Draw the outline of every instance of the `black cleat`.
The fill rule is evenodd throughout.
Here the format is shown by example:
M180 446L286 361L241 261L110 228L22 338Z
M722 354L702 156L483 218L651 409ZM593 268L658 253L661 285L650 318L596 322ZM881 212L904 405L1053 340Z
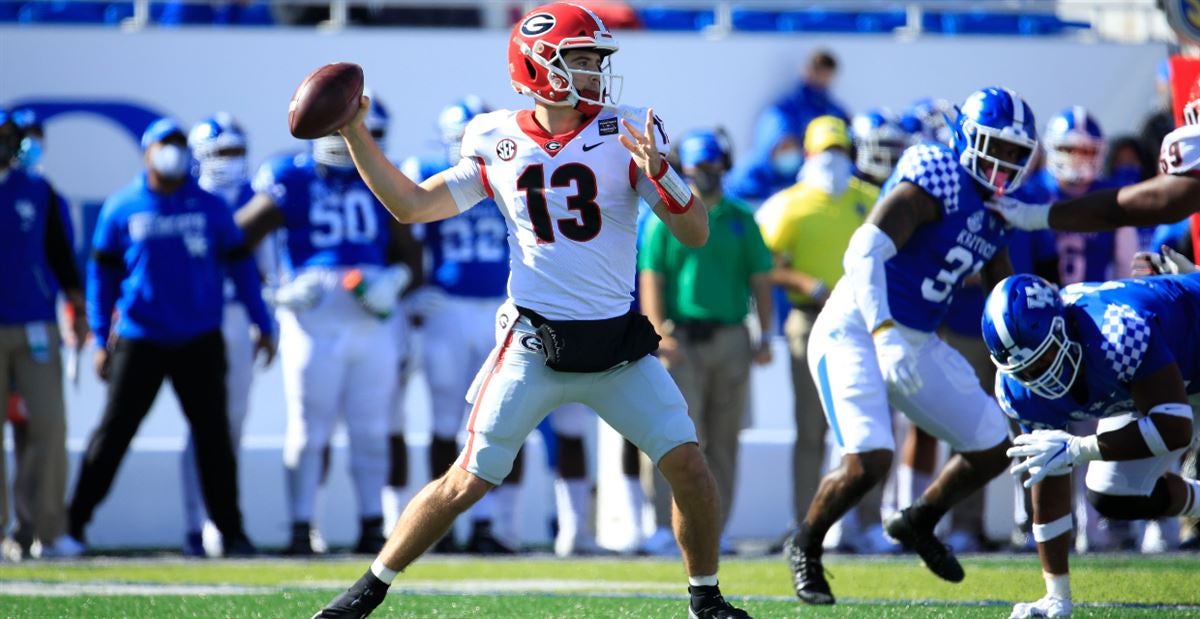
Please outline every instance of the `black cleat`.
M312 556L316 554L311 541L311 525L306 522L295 522L292 527L291 539L288 546L283 550L282 554L286 556Z
M448 533L435 543L430 552L438 554L453 554L459 552L458 546L455 541L454 536L450 533Z
M361 554L376 555L381 551L387 540L386 536L383 533L383 521L381 517L363 519L361 523L361 532L353 551L356 554Z
M244 533L240 533L227 539L223 540L223 556L227 558L250 557L257 556L258 550Z
M383 583L369 569L356 583L311 617L314 619L357 619L369 616L383 600L390 585Z
M796 593L799 599L809 604L818 605L831 605L836 602L825 576L820 553L811 553L804 550L797 544L795 536L791 536L784 542L784 552L793 576L793 580Z
M722 596L717 586L705 586L697 587L689 586L688 590L691 596L688 615L689 619L752 619L748 613L729 604Z
M490 555L511 555L516 554L516 550L508 546L495 537L491 530L491 523L486 521L476 521L469 541L464 550L469 554Z
M957 583L964 579L964 570L951 549L934 535L932 526L923 531L914 525L909 516L911 510L907 508L892 515L885 524L885 530L888 535L899 543L908 551L915 551L934 574L947 581Z

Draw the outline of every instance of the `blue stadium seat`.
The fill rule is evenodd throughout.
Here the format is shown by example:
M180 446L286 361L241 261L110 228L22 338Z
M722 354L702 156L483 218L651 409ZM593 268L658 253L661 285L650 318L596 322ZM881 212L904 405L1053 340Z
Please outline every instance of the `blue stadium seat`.
M214 23L219 24L246 26L269 26L274 24L274 20L267 2L258 1L248 5L243 5L236 3L229 3L215 9Z
M676 9L653 7L638 10L639 16L646 30L687 31L696 31L712 25L715 21L714 11L708 10Z
M208 4L202 4L191 2L171 1L169 2L151 4L151 20L163 26L214 24L214 8Z
M742 31L824 32L859 33L872 33L889 32L906 23L906 15L903 10L881 11L839 11L816 8L798 11L772 11L734 7L731 17L734 29Z
M928 32L936 32L949 35L1030 35L1040 36L1060 34L1069 29L1090 29L1090 24L1086 22L1064 20L1053 14L1033 14L999 13L984 11L968 11L966 12L928 12L923 15L922 28Z
M15 2L0 2L0 23L9 23L18 21L19 14L22 4Z
M54 23L59 24L102 24L104 20L104 8L102 4L90 2L55 1L53 2L30 2L21 7L17 16L17 21L24 24Z
M104 23L112 25L118 25L125 19L133 16L134 10L132 2L119 2L110 4L105 8L104 15Z

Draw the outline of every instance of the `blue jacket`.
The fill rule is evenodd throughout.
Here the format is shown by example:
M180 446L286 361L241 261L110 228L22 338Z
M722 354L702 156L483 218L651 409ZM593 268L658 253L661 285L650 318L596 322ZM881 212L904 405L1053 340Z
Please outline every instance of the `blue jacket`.
M20 169L8 169L0 180L0 277L4 292L0 297L0 325L14 325L35 322L51 322L56 319L55 301L60 287L80 289L81 285L71 249L72 235L66 205L49 184L39 176Z
M88 270L88 317L98 341L107 341L112 325L114 305L119 315L115 329L121 338L143 339L166 345L180 344L220 328L223 315L223 280L227 274L233 280L239 300L245 305L254 323L267 335L274 331L261 294L261 281L243 237L224 201L200 188L190 176L182 187L168 196L150 190L145 171L107 200L98 215Z

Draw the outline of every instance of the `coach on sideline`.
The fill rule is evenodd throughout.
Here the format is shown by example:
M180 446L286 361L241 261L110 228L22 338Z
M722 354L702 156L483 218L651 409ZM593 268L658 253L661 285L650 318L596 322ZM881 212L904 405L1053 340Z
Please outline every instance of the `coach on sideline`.
M662 337L658 354L684 396L698 433L700 446L716 480L722 507L721 524L726 525L733 505L740 431L749 407L749 380L752 361L763 365L771 360L770 337L774 314L769 277L773 262L749 206L725 195L721 182L731 163L729 148L717 131L701 130L689 132L680 140L678 150L682 170L692 188L707 203L710 235L705 246L690 248L675 238L658 218L650 220L639 254L640 306ZM753 346L745 323L751 297L755 301L763 334Z
M69 533L82 544L85 526L109 490L119 464L165 378L169 377L194 436L202 491L209 514L222 535L227 556L253 554L255 549L245 535L238 500L238 478L227 413L225 347L220 329L224 308L223 283L227 272L258 331L255 346L269 361L274 353L273 327L262 298L260 278L231 213L221 199L202 190L188 173L190 165L185 132L174 120L164 118L153 122L141 137L146 170L105 202L97 219L88 271L88 316L97 340L96 371L110 385L102 418L88 441L69 511ZM115 336L110 337L116 306Z

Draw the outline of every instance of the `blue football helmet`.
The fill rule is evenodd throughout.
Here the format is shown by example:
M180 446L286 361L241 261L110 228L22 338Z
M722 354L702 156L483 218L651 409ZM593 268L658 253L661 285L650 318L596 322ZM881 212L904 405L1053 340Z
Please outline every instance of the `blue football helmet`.
M323 165L336 168L349 169L354 168L354 163L344 139L340 134L336 133L316 139L312 141L313 156L314 160ZM379 98L368 89L364 91L364 95L370 97L370 106L364 119L364 124L375 140L379 144L380 148L386 150L386 136L388 128L389 116L387 109Z
M446 152L447 159L450 165L456 165L461 158L461 144L468 124L475 116L492 111L489 107L478 95L468 95L446 107L439 113L437 124L441 140Z
M952 146L961 164L974 179L984 186L999 194L1008 193L1018 188L1029 170L1038 143L1034 117L1031 107L1018 95L1009 89L990 87L971 94L961 107L954 125Z
M1068 393L1078 374L1082 357L1082 347L1068 338L1063 304L1054 286L1040 276L1019 274L1003 279L992 291L986 300L982 320L982 334L993 362L1000 371L1016 380L1035 394L1048 399L1057 399Z
M198 168L198 173L202 186L208 187L223 188L235 186L245 181L248 175L247 154L248 143L246 136L239 124L229 113L219 112L195 125L188 134L188 144Z
M877 180L887 180L904 151L913 141L913 134L903 128L899 120L890 111L883 109L874 109L855 116L851 124L851 132L856 148L855 166L862 172Z
M1049 172L1058 182L1066 184L1090 184L1099 176L1105 156L1106 144L1101 128L1093 116L1083 106L1073 106L1062 111L1050 119L1043 137L1046 150L1046 164Z
M17 166L26 169L34 169L39 163L44 151L43 143L44 137L44 125L33 109L23 108L12 111L12 117L18 128L21 136L16 162Z
M952 135L951 124L957 115L954 107L948 100L937 98L925 97L913 102L909 109L902 117L904 123L915 129L914 119L920 123L921 138L926 141L949 145L952 141Z

